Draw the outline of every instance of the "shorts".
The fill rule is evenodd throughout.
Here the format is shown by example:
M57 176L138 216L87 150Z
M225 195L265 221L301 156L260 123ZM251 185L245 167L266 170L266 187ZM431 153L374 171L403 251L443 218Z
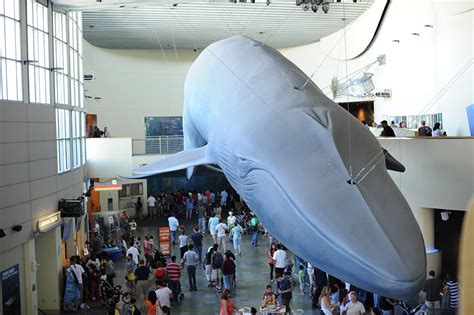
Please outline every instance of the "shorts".
M212 270L211 265L205 265L205 271L206 277L208 281L211 281L212 277Z
M148 294L148 290L149 286L148 280L139 280L141 281L137 281L137 286L136 290L137 294L142 294L146 296Z
M233 238L233 246L236 251L240 246L241 242L241 238L240 237L238 238Z
M216 234L216 230L215 229L211 229L210 231L210 235L213 236L217 235Z
M300 282L299 286L302 291L305 287L305 283L304 282Z
M211 281L214 281L219 279L219 269L212 269L211 277Z

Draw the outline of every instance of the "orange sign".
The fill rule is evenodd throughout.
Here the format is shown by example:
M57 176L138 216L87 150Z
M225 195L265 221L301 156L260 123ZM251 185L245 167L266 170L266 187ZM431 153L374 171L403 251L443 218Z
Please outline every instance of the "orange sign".
M120 184L101 184L95 183L94 186L94 190L97 191L103 191L116 190L120 190L122 189L122 185Z
M159 238L159 248L161 253L165 256L170 256L171 254L171 246L170 235L170 231L169 227L159 227L159 234L158 232Z

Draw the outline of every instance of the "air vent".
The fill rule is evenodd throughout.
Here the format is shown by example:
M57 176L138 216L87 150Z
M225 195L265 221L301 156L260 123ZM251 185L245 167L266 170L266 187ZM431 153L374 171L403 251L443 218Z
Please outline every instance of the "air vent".
M84 81L91 81L95 79L95 78L94 74L90 73L91 74L84 74Z

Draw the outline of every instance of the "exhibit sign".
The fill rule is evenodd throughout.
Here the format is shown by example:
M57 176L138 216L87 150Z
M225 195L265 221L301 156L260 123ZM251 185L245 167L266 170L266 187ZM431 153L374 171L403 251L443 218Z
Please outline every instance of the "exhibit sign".
M158 232L159 238L159 249L161 253L165 256L170 256L171 254L170 231L169 227L159 227L159 234Z
M2 305L3 315L21 315L21 305L20 288L19 265L17 264L1 272L1 276L2 300L3 301Z

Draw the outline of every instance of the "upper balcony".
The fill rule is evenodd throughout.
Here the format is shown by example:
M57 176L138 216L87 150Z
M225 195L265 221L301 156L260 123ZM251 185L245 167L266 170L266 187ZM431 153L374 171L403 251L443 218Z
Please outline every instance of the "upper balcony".
M468 203L474 192L474 137L398 137L396 138L378 138L381 145L387 150L407 168L405 173L390 172L392 177L412 207L420 207L459 210L465 210ZM147 139L115 138L87 138L87 161L90 177L109 178L121 175L131 175L130 170L177 152L183 150L183 136L170 136Z

